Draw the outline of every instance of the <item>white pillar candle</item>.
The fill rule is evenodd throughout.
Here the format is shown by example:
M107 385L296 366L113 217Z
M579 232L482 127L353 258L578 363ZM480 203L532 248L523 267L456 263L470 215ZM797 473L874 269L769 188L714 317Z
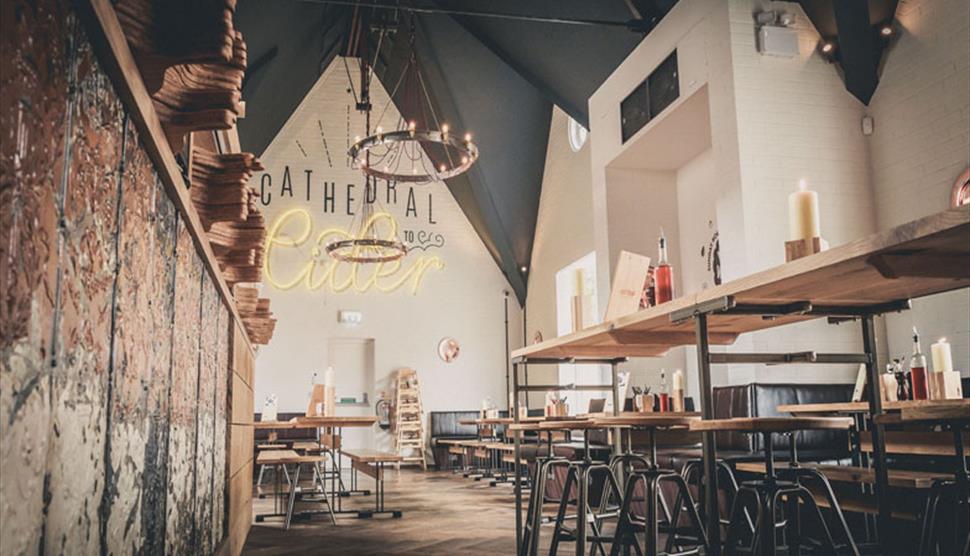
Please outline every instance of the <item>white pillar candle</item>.
M789 195L789 239L793 241L810 239L814 237L820 237L820 228L818 202L818 193L807 189L805 180L799 180L799 190Z
M952 372L953 370L951 347L944 337L937 342L931 345L933 371L938 372Z
M684 390L684 375L682 370L678 369L673 374L673 390Z
M583 296L585 292L584 275L584 270L581 268L577 268L575 276L575 296Z

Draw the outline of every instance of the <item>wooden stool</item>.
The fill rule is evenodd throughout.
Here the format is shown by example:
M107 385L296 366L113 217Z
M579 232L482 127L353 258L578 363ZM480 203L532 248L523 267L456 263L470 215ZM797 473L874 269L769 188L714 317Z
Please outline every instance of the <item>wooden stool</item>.
M763 438L765 473L764 479L742 482L732 506L724 552L731 555L739 550L768 556L776 553L776 532L778 528L787 526L790 537L790 547L794 554L798 552L800 541L799 521L800 503L815 517L823 533L822 550L835 555L837 550L827 525L810 491L795 482L778 480L774 469L772 436L777 433L791 433L802 430L848 430L852 425L852 420L848 418L800 417L781 418L761 417L698 421L690 424L690 431L729 431L761 434ZM742 536L746 531L744 516L746 499L755 512L755 531L749 546L739 546L744 540ZM776 521L777 510L784 509L783 499L790 514L788 520Z

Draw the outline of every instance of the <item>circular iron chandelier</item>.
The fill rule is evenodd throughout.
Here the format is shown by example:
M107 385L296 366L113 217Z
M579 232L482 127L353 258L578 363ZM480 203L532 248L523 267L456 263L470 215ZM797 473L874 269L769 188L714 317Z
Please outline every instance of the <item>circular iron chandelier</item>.
M361 204L348 229L348 237L328 243L325 247L326 253L334 260L347 263L376 264L396 261L405 257L409 248L398 238L396 221L380 205L376 191L378 177L365 173L365 189ZM373 65L370 64L365 51L360 58L361 98L357 104L365 113L365 131L369 132L371 124L370 82L373 76ZM370 154L365 152L361 160L365 163L369 160ZM377 51L379 53L384 34L383 29Z
M470 134L452 133L447 123L441 123L431 101L416 58L414 23L412 19L410 34L410 56L375 125L375 133L363 138L356 138L348 153L354 166L368 176L398 182L422 184L448 179L466 172L478 159L479 151ZM385 132L380 124L392 101L406 117L399 118L394 130Z
M380 132L360 140L353 145L348 153L362 172L371 176L392 181L412 183L429 183L454 177L467 171L477 160L479 152L469 133L462 138L449 133L447 124L443 125L440 131L418 130L413 122L407 128L385 133ZM433 158L440 159L436 166Z

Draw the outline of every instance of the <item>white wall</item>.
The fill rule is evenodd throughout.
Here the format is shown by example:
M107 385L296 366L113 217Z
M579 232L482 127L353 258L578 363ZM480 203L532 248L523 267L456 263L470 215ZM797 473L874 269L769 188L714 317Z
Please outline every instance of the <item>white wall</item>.
M871 167L875 192L876 219L879 229L885 229L946 209L952 184L960 173L970 165L970 13L970 4L964 0L909 0L900 3L896 13L900 36L886 58L881 80L867 111L874 118L874 133L869 139ZM963 290L915 301L913 311L887 317L889 351L895 357L910 353L909 330L914 323L924 335L923 349L942 335L952 343L955 368L970 375L970 291Z
M869 109L847 92L837 70L817 55L818 34L797 2L682 0L590 98L592 188L596 247L601 278L609 275L618 244L627 244L630 229L655 227L668 217L636 222L642 211L624 209L614 183L649 179L654 170L644 167L629 175L615 172L616 163L629 167L632 153L679 107L675 105L621 145L619 102L676 47L678 53L681 100L707 86L710 117L710 149L676 168L678 230L673 233L672 246L680 249L682 293L703 289L696 244L712 232L704 226L711 220L719 236L723 280L728 281L783 263L787 226L787 196L803 178L820 194L822 234L832 247L945 208L947 191L955 178L970 161L970 45L966 2L902 2L898 12L904 33L887 56L882 81ZM889 319L889 334L880 320L877 331L880 359L909 352L908 327L915 321L929 340L945 334L953 340L957 366L970 369L970 295L967 291L916 302L917 310ZM861 348L858 325L831 326L821 321L743 336L729 351L856 351ZM853 382L856 370L853 366L715 367L712 378L715 384L757 381ZM801 52L794 58L773 58L756 52L754 14L766 8L794 13ZM876 133L870 138L861 133L861 118L868 113L876 118ZM682 356L689 369L694 368L692 348ZM608 294L608 280L600 280L601 300ZM649 202L666 203L665 199L651 196Z
M876 231L866 140L860 129L865 106L848 92L834 67L817 54L818 33L797 2L730 1L731 38L746 246L746 274L755 272L784 263L784 242L788 237L787 198L802 178L819 194L822 235L833 248ZM858 325L832 326L821 320L748 335L752 348L758 351L805 351L851 352L862 349ZM796 15L794 27L798 32L800 54L794 59L765 56L757 52L753 13L767 9L785 11ZM793 382L809 380L821 382L853 382L858 369L854 365L790 366L758 366L742 368L749 379L764 382ZM741 370L731 378L742 379Z
M590 140L577 152L573 151L569 143L567 132L569 117L559 107L554 107L552 117L529 274L529 285L526 306L527 329L526 334L527 342L531 344L536 331L540 331L546 340L557 336L556 272L594 250L593 225L592 215L589 208L592 202L592 193L590 185ZM528 369L530 383L554 383L558 378L558 369L554 366L532 366ZM531 408L542 407L544 395L540 393L531 393L529 402Z
M310 290L303 284L284 290L267 283L262 293L270 298L278 322L273 342L261 350L257 359L255 396L257 409L269 393L279 395L280 411L305 411L311 372L326 368L328 340L335 338L372 338L374 346L374 377L367 384L374 384L367 407L339 407L338 414L373 414L375 398L381 390L394 391L390 379L400 366L418 369L425 411L478 409L486 396L503 409L506 400L504 292L511 289L443 182L414 187L416 215L407 211L408 185L397 185L398 203L388 203L384 189L379 189L379 200L398 221L402 232L413 232L417 239L428 233L432 243L424 250L414 250L404 259L403 269L422 258L439 257L442 269L429 268L414 294L408 286L388 293L376 291L335 293L328 287ZM353 211L363 194L363 174L349 167L345 153L354 135L364 135L362 115L355 111L342 61L337 59L323 75L262 156L267 171L253 178L254 185L272 179L272 199L263 209L269 227L288 209L307 209L312 215L315 234L329 227L347 228L352 218L346 214L346 184L355 184ZM278 249L268 258L276 280L284 283L314 256L312 241L296 249ZM458 339L462 349L460 357L449 365L437 357L437 343L446 335ZM347 445L389 446L388 436L359 430L348 437ZM511 348L521 346L521 314L513 295L509 297ZM351 328L337 323L338 310L362 311L363 324ZM387 94L375 80L371 88L376 118L387 102ZM336 183L335 212L328 212L323 200L324 182ZM348 377L341 382L339 368L337 395L360 395L347 387L358 380ZM289 167L294 193L290 198L281 190L285 167ZM381 123L386 130L395 127L398 115L392 105ZM311 170L311 201L306 201L306 170ZM400 275L401 270L380 281L386 284ZM372 269L360 269L361 279L371 275ZM318 257L325 265L330 262L324 253ZM343 266L339 275L346 276L349 269ZM439 233L444 245L437 246Z

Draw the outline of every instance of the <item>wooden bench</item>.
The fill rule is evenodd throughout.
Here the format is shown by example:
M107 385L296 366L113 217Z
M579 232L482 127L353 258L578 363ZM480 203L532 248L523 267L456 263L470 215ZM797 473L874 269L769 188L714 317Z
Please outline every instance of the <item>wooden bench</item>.
M805 467L810 467L822 473L829 481L872 484L876 483L874 469L861 467L829 465L801 464ZM890 486L899 488L922 489L932 487L934 481L950 478L952 475L930 472L890 469L888 473ZM738 471L751 473L764 474L765 468L763 462L746 462L735 465ZM784 470L784 465L778 467Z
M310 490L311 494L324 492L325 488L316 471L319 465L327 460L327 455L301 455L293 450L283 450L262 450L257 457L256 463L262 466L269 466L282 469L287 479L288 487L284 490L279 479L279 471L277 471L277 480L274 489L274 513L256 515L256 522L262 522L268 517L285 517L285 528L288 529L292 520L295 503L298 497L302 497L307 492L299 484L300 471L303 464L308 464L314 467L313 486ZM321 502L325 504L332 523L336 524L335 517L328 500L324 497ZM286 465L295 465L292 481L286 470ZM288 495L284 507L282 499L283 493ZM311 515L308 511L300 515ZM260 491L260 497L265 496Z
M375 508L371 510L361 510L357 512L359 518L369 518L377 514L388 514L395 518L400 518L404 513L400 510L389 510L385 508L384 470L386 464L399 464L403 459L402 455L368 449L354 449L352 450L345 450L341 452L351 460L352 469L374 478L376 484L374 489L375 497Z

